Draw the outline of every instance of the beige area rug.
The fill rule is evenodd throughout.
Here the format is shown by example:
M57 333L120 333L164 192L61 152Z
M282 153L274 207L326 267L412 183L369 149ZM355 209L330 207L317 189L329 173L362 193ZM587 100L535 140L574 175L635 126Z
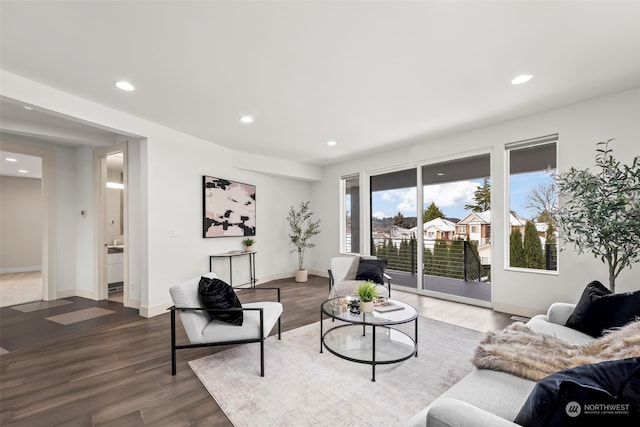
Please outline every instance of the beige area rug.
M341 359L326 350L320 354L320 327L319 322L283 333L281 342L274 336L268 338L265 347L265 377L259 377L259 343L246 344L190 362L190 366L225 413L235 426L324 426L328 425L385 427L401 425L472 370L471 360L478 342L484 337L483 333L421 317L419 323L418 356L397 364L379 365L376 369L376 382L371 381L371 366ZM413 336L413 321L409 330Z
M114 311L96 307L89 308L73 311L58 315L54 316L46 317L45 319L64 325L68 325L79 322L92 319L103 316L104 316L116 313Z

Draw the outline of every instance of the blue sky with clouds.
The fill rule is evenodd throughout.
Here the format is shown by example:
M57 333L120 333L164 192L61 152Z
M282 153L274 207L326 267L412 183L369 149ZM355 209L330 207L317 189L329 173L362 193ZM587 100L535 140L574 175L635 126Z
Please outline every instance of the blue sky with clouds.
M479 179L426 186L424 188L424 196L425 208L433 201L444 213L446 217L463 219L469 212L464 209L465 205L474 203L473 196L477 187L482 185L484 179ZM405 216L416 217L416 190L409 188L374 192L372 196L372 215L377 218L394 217L399 211ZM546 172L536 172L511 176L510 184L510 208L523 217L528 219L533 217L537 214L525 208L527 196L530 189L538 183L547 183L553 180Z

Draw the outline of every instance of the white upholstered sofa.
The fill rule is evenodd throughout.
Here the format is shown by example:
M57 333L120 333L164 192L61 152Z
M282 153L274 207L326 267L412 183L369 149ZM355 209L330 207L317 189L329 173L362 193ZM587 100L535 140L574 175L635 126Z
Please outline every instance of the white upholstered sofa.
M445 427L475 427L484 426L488 427L517 426L513 421L528 397L536 383L504 372L484 369L475 369L444 393L424 409L411 418L406 425L414 427ZM591 336L564 326L576 305L556 302L549 309L546 315L538 315L527 321L527 326L533 331L555 336L564 340L578 344L595 340Z

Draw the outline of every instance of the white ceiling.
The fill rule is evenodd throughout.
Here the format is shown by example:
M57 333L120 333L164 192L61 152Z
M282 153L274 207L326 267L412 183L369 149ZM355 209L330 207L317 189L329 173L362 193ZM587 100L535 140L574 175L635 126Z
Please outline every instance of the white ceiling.
M640 2L633 1L515 1L242 1L16 2L2 1L0 23L2 69L233 149L321 165L328 164L374 151L525 115L609 93L640 86ZM113 86L114 80L127 79L137 87L136 92L122 92ZM535 75L527 85L511 86L510 80L521 72ZM249 126L238 123L239 116L253 114L256 121ZM330 138L339 143L333 148L325 144Z

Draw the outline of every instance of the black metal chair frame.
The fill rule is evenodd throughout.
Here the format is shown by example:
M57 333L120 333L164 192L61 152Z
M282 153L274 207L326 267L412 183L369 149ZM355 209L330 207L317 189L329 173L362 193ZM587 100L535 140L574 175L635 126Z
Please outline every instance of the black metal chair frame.
M244 308L222 309L213 309L186 307L177 307L173 306L167 309L171 311L171 344L172 366L172 375L176 375L176 350L181 349L215 346L251 343L256 342L260 342L260 356L261 362L260 367L261 377L264 377L264 342L266 337L264 335L264 308ZM235 340L210 343L186 344L176 345L176 311L202 311L220 313L231 313L241 311L259 311L260 321L260 337L255 339ZM277 290L277 302L280 302L280 288L271 288L259 287L251 289L252 291L263 290ZM277 321L278 327L278 340L281 340L281 316L279 316Z
M335 280L333 275L331 269L328 269L329 279L329 290L331 290L331 287L335 285ZM389 298L391 298L391 277L385 273L384 274L384 278L387 282L387 285L389 294ZM382 285L384 286L384 282Z

